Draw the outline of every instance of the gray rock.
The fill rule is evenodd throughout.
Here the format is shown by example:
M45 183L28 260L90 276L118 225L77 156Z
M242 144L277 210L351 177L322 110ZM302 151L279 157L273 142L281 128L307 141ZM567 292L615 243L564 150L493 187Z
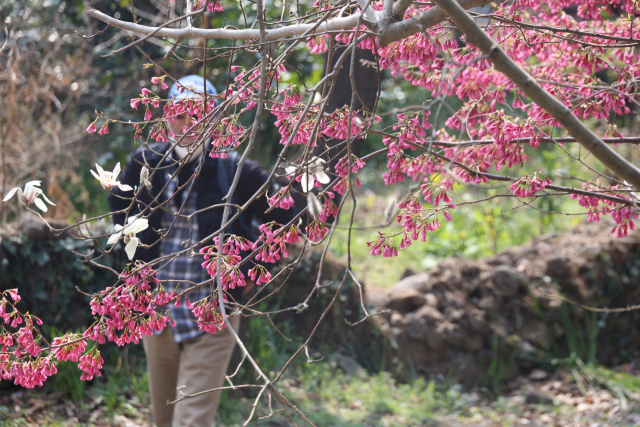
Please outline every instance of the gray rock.
M346 373L350 375L354 375L362 379L367 377L366 371L351 357L339 351L335 351L331 356L332 361Z
M416 316L414 312L411 314L406 316L405 325L406 337L410 340L417 341L425 343L432 352L437 353L443 349L444 341L442 334L437 331L437 326L428 324L425 320Z
M71 236L71 232L65 232L60 235L56 235L52 233L47 225L37 218L29 214L23 214L15 224L16 230L23 234L27 240L36 242L46 240L55 240ZM60 229L65 228L69 225L63 221L55 220L48 220L50 225L54 228Z
M414 314L418 319L424 319L426 323L437 323L443 321L444 317L440 311L436 308L430 305L424 305L418 309Z
M428 327L425 321L414 316L408 316L405 320L405 329L407 338L414 340L425 341L426 343L427 337L427 333Z
M537 391L528 391L525 396L525 402L529 404L551 405L554 403L553 399L545 394Z
M568 258L561 256L550 258L547 260L546 275L552 278L552 279L561 280L570 278L573 274L570 262Z
M387 303L387 307L399 311L410 311L425 304L425 299L417 289L410 288L397 292L389 293L390 300Z
M480 334L467 331L465 335L464 342L464 349L470 352L476 352L482 349L483 341L483 336Z
M438 308L438 299L435 294L431 293L426 293L424 296L426 305L427 305Z
M478 333L485 333L489 331L489 323L486 317L485 311L478 309L474 307L469 307L466 311L466 317L469 329L473 332Z
M495 268L492 275L493 283L502 296L507 298L516 295L519 290L526 287L527 281L525 277L512 267L504 265L502 265Z
M466 300L464 296L461 292L457 291L455 292L444 292L444 298L446 303L449 307L456 308L463 308L466 304Z
M402 275L401 280L415 275L418 274L416 271L410 268L406 268Z
M434 352L441 352L444 346L444 342L443 338L437 331L436 327L426 327L426 341L429 348Z
M390 324L394 327L401 327L403 324L404 319L402 315L399 313L395 311L391 313L390 322Z
M436 330L436 334L440 336L442 340L443 340L452 346L458 348L465 348L465 335L463 330L457 324L446 321L437 325Z
M392 297L396 294L401 293L407 290L411 289L415 289L422 293L426 293L429 289L429 283L430 275L427 273L420 273L404 278L394 285L388 292L389 296Z

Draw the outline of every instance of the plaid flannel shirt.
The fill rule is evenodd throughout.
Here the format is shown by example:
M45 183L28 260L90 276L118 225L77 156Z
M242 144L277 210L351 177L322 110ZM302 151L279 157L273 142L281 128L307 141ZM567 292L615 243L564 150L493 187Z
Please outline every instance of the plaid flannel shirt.
M160 256L166 256L183 250L195 240L199 238L198 223L194 216L191 220L181 217L177 218L166 212L162 212L162 229L168 229L176 218L170 234L160 242ZM170 280L182 280L196 283L200 283L211 278L204 268L202 268L203 257L199 256L190 257L186 254L176 258L158 272L157 278L161 281ZM205 333L198 328L195 317L190 309L186 307L184 297L179 307L169 304L170 313L175 322L175 326L172 330L175 343L194 338ZM196 187L192 185L191 191L184 204L181 214L187 216L196 211ZM210 287L205 286L187 296L192 303L200 300L210 295ZM167 292L172 293L178 285L183 290L193 285L185 282L167 282L162 284ZM175 193L177 179L169 178L165 194L167 200ZM174 214L177 210L173 201L166 206ZM176 173L176 168L167 170L171 177ZM182 192L183 198L187 196L189 188L187 187Z

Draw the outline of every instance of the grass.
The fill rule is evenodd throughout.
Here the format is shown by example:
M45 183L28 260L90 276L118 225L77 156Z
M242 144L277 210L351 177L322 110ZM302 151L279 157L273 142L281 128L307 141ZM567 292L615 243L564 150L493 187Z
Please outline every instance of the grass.
M629 425L609 422L605 412L587 416L578 413L573 405L526 405L516 396L499 396L492 400L481 390L468 394L457 385L439 379L429 380L421 378L403 383L396 380L387 373L348 375L339 369L330 355L323 362L311 364L297 360L277 385L285 397L302 411L315 425L343 427L430 426L440 425L455 426L511 427L524 418L531 419L542 415L569 421L580 415L585 422L601 422L605 425ZM125 352L121 349L107 356L103 377L88 384L81 398L77 401L59 391L42 388L30 391L16 388L0 395L0 425L10 427L35 426L50 426L69 427L80 425L88 427L100 427L129 425L150 426L149 397L142 354L136 356L137 362L126 369L124 360ZM640 380L633 375L594 365L583 365L579 373L589 391L605 388L613 391L630 413L637 409L637 398L640 391ZM223 393L216 423L220 427L242 426L250 414L256 393L237 390ZM260 401L251 425L259 426L302 425L307 424L290 409L288 415L273 396L269 406L269 396L266 392ZM43 403L42 409L31 411L39 403ZM581 423L568 425L584 426L589 425Z
M400 384L386 373L381 373L356 377L347 375L332 367L331 362L311 365L298 366L278 385L287 399L295 403L302 412L316 425L347 426L382 426L391 425L422 426L429 425L438 416L459 411L464 404L461 391L458 387L448 388L427 381L422 378L407 384ZM242 424L253 403L252 399L230 399L231 392L222 401L220 412L220 425L233 426ZM278 421L277 425L288 422L289 418L275 399L272 399L272 409L276 414L273 418ZM258 417L263 417L269 414L266 398L262 398L263 405L258 411ZM298 425L304 425L304 420L289 410L290 418ZM254 425L274 425L271 419L257 419Z

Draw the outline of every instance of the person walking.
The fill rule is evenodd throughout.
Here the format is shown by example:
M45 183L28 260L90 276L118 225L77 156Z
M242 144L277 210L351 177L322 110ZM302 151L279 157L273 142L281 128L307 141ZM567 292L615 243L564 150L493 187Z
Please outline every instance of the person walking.
M223 207L210 208L223 203L237 169L238 156L234 151L225 159L213 158L202 151L211 149L209 143L196 143L201 126L195 125L191 134L183 135L187 116L177 116L168 125L174 135L169 142L152 144L149 149L140 148L135 151L123 174L122 183L133 187L140 184L143 165L152 171L159 166L149 185L140 193L137 205L154 207L174 197L163 209L157 209L148 217L149 227L138 235L142 244L152 245L148 248L138 247L134 258L145 262L176 253L219 230L222 222ZM190 309L183 302L177 307L169 303L169 309L176 325L142 338L147 359L153 418L157 427L212 427L222 391L209 392L168 404L179 396L177 388L187 395L221 387L235 346L235 339L227 327L212 335L200 330ZM201 265L203 261L202 256L184 255L174 259L158 271L157 277L170 294L179 284L181 290L211 278ZM251 240L251 222L254 217L263 222L275 221L286 225L295 215L295 207L289 210L275 209L265 214L269 207L266 196L256 198L226 231ZM246 160L231 204L244 205L267 180L268 176L256 161ZM191 75L182 78L171 87L167 98L180 100L202 95L205 88L208 95L218 94L212 83L197 75ZM108 197L112 211L124 211L132 204L118 188ZM241 269L247 279L247 286L227 291L230 300L240 301L255 285L246 276L251 263L246 263ZM187 295L191 303L211 295L211 286L205 286ZM114 214L114 223L124 225L127 213ZM229 319L234 330L238 331L241 319L237 316ZM269 193L274 195L278 190L278 185L273 181ZM170 233L161 240L158 231L170 229ZM172 150L171 154L160 164L163 157ZM185 163L178 172L179 162ZM198 174L197 166L203 164ZM128 212L129 217L138 212ZM174 215L180 209L180 216ZM199 212L189 219L194 212Z

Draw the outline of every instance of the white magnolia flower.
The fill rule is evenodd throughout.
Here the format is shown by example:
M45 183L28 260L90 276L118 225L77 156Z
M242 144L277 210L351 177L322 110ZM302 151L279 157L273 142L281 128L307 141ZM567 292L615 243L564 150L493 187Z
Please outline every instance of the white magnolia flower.
M150 180L149 179L149 171L144 165L141 170L140 177L140 184L143 185L148 188L149 192L152 188L152 184Z
M17 192L20 202L26 205L33 203L43 212L49 211L46 205L39 197L41 195L44 200L51 205L56 206L44 194L42 190L39 187L42 181L31 181L26 184L24 190L17 187L14 188L4 197L3 202L8 200L14 196Z
M103 188L110 191L117 185L122 191L130 191L134 189L128 185L122 184L118 181L116 179L119 174L121 170L119 161L112 172L104 171L96 162L96 167L97 173L91 170L91 172L95 178L99 180Z
M313 192L309 192L307 196L307 201L308 211L310 215L314 218L318 218L323 209L323 208L317 196Z
M108 244L116 244L124 235L124 240L126 244L125 251L130 261L132 259L140 242L139 238L136 237L136 234L148 228L148 219L137 217L129 217L127 225L123 227L122 225L117 224L115 227L116 233L112 234L107 243Z
M315 184L314 177L322 184L327 184L331 181L329 176L324 171L324 164L326 163L322 158L313 157L309 162L308 166L299 168L302 170L301 185L304 192L308 192L313 189ZM294 174L299 169L294 166L290 166L284 169L288 175Z

